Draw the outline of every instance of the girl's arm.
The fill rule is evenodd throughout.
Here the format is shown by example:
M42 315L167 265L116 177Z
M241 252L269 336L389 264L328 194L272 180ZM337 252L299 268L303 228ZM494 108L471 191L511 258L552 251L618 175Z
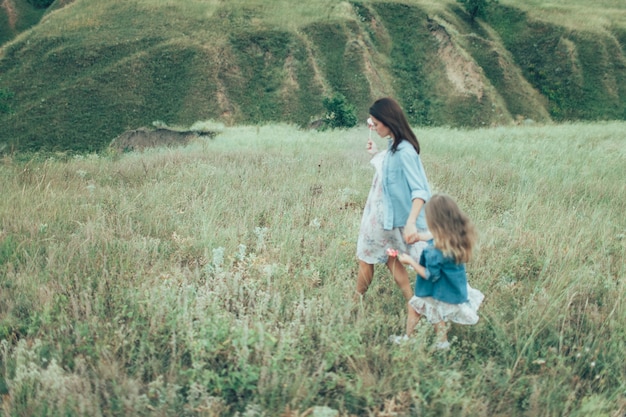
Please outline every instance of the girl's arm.
M409 265L416 271L418 275L425 279L426 275L426 270L423 266L418 263L411 257L407 254L403 253L402 254L398 254L398 259L402 264Z
M428 232L421 232L423 233L418 233L418 241L422 241L426 242L432 239L433 239L433 237L432 233Z

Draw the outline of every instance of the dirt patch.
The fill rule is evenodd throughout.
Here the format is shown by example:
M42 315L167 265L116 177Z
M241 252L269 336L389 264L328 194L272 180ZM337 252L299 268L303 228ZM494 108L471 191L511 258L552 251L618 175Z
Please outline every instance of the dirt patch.
M439 44L439 56L446 68L446 74L448 79L457 92L464 95L475 95L480 101L484 94L484 86L481 69L476 62L462 53L460 48L454 43L449 34L443 26L434 21L430 21L430 31L437 40Z
M357 43L362 53L362 59L364 66L364 73L365 77L368 81L372 97L380 97L394 95L394 93L390 91L392 83L388 79L387 74L383 73L380 67L375 64L372 52L368 47L369 46L361 34L357 39Z
M216 136L217 132L178 131L161 128L154 129L142 128L130 130L123 133L112 141L110 148L123 152L136 151L142 151L149 148L162 147L170 147L183 146L188 144L192 141L201 137L207 137L212 138Z
M15 30L16 25L18 17L15 6L12 0L3 0L0 4L0 8L4 9L7 16L9 26L11 30Z

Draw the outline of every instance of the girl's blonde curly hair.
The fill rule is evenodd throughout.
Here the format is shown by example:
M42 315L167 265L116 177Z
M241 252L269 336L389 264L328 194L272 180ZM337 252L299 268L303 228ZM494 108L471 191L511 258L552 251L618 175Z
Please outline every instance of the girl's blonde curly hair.
M453 259L458 264L467 262L471 259L477 236L475 228L472 222L451 197L445 194L434 194L425 206L425 214L428 227L434 238L434 246L442 251L444 255Z

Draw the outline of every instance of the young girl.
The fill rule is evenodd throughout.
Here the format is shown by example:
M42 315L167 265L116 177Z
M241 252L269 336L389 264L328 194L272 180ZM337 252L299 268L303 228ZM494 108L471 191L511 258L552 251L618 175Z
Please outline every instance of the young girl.
M425 206L426 221L433 238L428 246L423 250L418 263L407 253L397 254L398 260L404 264L411 265L417 273L414 296L409 301L405 336L395 339L396 342L406 339L412 334L420 318L424 316L434 325L436 334L436 349L448 349L450 345L447 338L447 322L470 325L478 323L477 311L485 296L481 292L470 287L467 281L465 263L470 260L476 239L475 228L470 220L451 197L443 194L435 194ZM391 250L391 255L396 254Z

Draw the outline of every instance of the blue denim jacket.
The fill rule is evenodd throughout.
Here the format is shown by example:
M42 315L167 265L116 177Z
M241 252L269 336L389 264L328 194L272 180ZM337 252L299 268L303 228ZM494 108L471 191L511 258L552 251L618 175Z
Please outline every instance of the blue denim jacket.
M404 140L399 143L396 152L391 152L392 139L388 144L388 150L383 163L383 172L382 177L384 209L384 230L390 230L397 227L404 227L410 213L413 199L420 198L426 203L431 197L430 187L420 157L410 143ZM417 230L427 230L427 226L423 206L416 221Z
M451 304L460 304L468 301L466 268L464 264L456 264L453 259L444 256L442 252L431 244L423 250L418 263L426 268L426 277L417 276L415 284L415 296L420 297L430 297Z

